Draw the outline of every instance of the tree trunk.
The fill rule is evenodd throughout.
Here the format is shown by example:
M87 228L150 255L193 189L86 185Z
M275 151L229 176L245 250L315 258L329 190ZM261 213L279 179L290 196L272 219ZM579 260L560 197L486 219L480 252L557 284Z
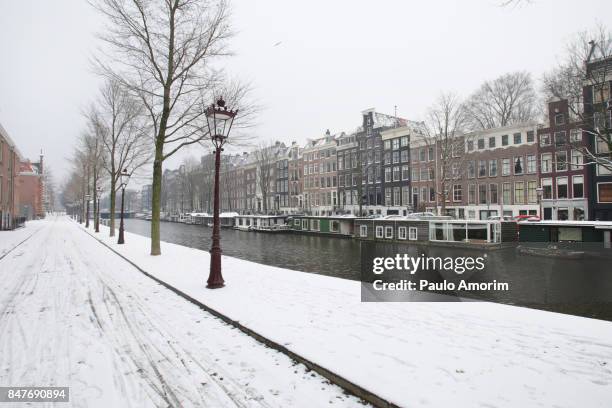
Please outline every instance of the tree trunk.
M109 216L110 226L110 237L115 237L115 218L116 196L116 184L114 168L111 175L110 206L110 212Z
M153 166L152 196L151 211L151 218L151 255L161 255L160 240L160 218L161 196L162 173L163 143L156 143L156 149L155 158Z

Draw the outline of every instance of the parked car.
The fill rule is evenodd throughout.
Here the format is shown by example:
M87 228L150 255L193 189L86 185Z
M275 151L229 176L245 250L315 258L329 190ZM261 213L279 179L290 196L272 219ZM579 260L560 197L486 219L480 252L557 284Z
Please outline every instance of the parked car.
M540 221L540 217L535 215L519 215L514 218L517 222L526 221Z

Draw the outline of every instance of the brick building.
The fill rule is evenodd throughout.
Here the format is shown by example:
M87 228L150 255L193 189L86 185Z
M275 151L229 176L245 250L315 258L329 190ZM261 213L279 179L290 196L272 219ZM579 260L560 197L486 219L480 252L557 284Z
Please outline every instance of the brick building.
M538 129L538 155L540 175L539 185L543 188L541 203L543 219L548 220L582 220L589 219L587 182L588 176L588 167L584 166L584 159L581 151L586 145L581 128L581 123L571 118L567 100L551 101L548 105L548 124Z
M17 147L0 123L0 230L11 229L15 227L15 219L18 215L19 209L17 191L16 191L19 166L21 159L21 155Z

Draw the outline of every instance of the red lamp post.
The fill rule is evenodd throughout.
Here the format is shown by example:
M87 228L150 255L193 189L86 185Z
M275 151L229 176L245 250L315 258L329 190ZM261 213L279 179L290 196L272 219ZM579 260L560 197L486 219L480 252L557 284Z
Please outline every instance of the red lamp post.
M118 244L124 244L125 240L124 239L124 203L125 189L129 181L130 175L127 170L128 169L124 169L120 174L120 186L122 191L121 204L120 226L119 229Z
M221 270L221 258L220 231L219 208L219 183L220 163L222 147L226 142L234 120L238 110L228 110L222 97L220 97L215 104L213 104L207 109L206 114L208 129L211 141L215 147L215 167L214 190L213 220L212 243L210 254L210 270L206 288L213 289L224 287L224 282Z

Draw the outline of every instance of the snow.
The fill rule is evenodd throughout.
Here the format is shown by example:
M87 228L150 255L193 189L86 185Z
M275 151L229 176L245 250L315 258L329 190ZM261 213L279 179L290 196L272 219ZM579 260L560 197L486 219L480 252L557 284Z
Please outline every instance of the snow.
M39 221L28 221L25 228L19 228L14 230L8 231L0 231L0 259L22 242L28 239L34 233L44 225Z
M310 407L314 406L353 407L359 404L357 399L344 395L342 390L282 354L264 346L245 334L200 309L137 271L134 267L89 236L74 223L63 217L29 224L25 229L0 234L0 242L3 247L33 233L29 239L0 260L0 386L69 386L72 407ZM194 289L202 293L204 280L201 275Z
M149 238L126 233L126 245L120 247L107 237L105 230L96 236L150 273L249 328L380 396L400 406L575 407L609 407L612 396L612 323L579 317L485 302L453 303L361 303L360 298L360 283L263 265L223 256L223 270L226 287L212 291L203 288L208 273L209 257L208 252L162 242L162 256L149 256Z

